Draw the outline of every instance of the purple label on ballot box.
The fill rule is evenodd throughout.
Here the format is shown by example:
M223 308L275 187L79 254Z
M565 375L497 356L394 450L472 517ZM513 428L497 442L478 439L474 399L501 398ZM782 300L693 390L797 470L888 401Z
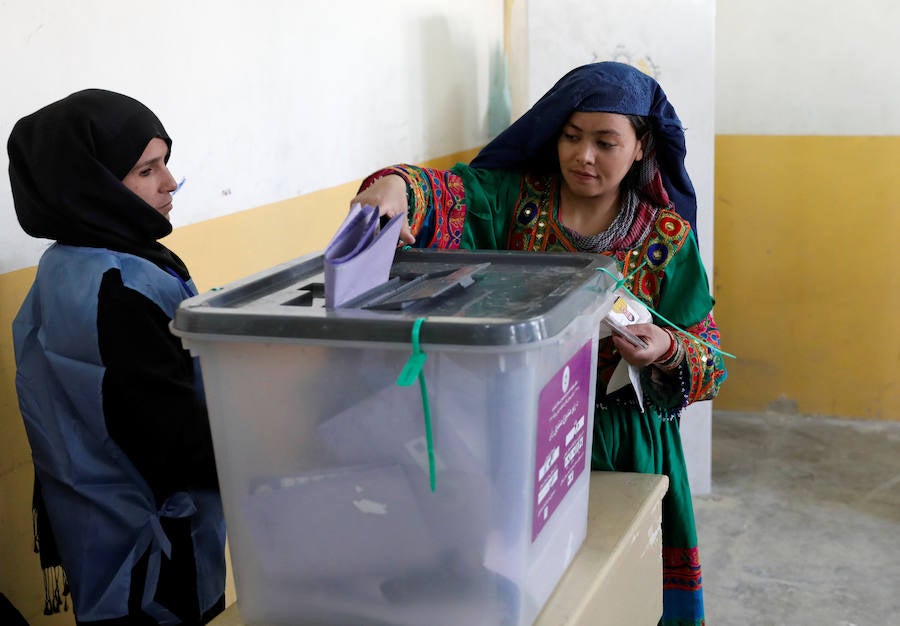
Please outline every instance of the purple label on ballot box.
M589 396L591 357L591 341L588 341L553 377L542 389L539 397L532 530L532 542L536 539L579 475L585 470L586 458L587 429L589 425Z

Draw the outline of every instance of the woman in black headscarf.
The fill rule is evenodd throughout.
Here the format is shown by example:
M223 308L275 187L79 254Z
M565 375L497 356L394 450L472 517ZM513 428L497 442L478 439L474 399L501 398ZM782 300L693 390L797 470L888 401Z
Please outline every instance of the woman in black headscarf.
M61 564L64 579L45 574L45 580L70 585L78 624L195 624L207 622L224 607L224 522L200 373L194 361L167 328L179 302L196 292L185 264L157 240L172 232L168 216L176 184L167 167L172 142L158 118L140 102L118 93L94 89L77 92L18 121L8 141L10 179L18 222L30 236L55 240L42 256L33 285L13 323L17 394L34 460L36 528L40 533L41 563L46 569ZM48 589L46 613L59 610L59 590Z

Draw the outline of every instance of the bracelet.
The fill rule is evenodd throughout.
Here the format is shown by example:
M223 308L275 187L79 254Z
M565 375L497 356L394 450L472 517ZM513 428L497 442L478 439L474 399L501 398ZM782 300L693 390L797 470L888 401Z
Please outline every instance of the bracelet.
M672 358L677 350L677 342L672 332L668 328L663 328L663 329L669 337L670 341L670 345L666 352L659 358L657 359L657 363L665 362Z
M670 329L664 328L671 340L670 348L653 364L663 371L671 371L679 367L685 355L683 344L678 340Z

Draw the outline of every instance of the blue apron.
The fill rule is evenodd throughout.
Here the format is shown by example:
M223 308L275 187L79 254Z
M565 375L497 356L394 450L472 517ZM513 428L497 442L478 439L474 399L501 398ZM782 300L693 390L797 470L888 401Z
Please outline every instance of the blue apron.
M161 526L160 518L190 518L197 575L198 603L202 614L214 606L224 591L225 566L224 553L225 529L220 497L215 491L176 492L157 509L150 487L106 430L103 408L102 385L105 369L101 362L97 326L98 293L104 272L117 267L125 286L146 296L171 318L181 300L195 293L194 285L168 273L143 258L104 249L53 245L42 256L34 283L12 325L17 368L16 388L38 478L63 565L69 580L78 619L85 622L127 616L132 569L149 550L147 573L141 601L142 610L162 624L178 624L181 620L154 600L162 556L170 556L171 544Z

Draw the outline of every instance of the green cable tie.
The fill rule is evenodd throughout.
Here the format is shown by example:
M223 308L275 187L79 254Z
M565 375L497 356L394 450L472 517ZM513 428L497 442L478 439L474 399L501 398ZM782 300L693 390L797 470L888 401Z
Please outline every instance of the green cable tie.
M435 459L432 428L431 415L426 382L423 369L427 356L420 348L419 336L421 327L426 319L425 317L416 319L413 326L411 339L412 347L412 353L407 361L396 382L397 386L411 386L416 379L418 379L423 408L429 468L429 478L431 491L435 491L436 485Z
M641 302L652 314L668 324L678 332L724 356L737 359L736 356L725 351L719 347L700 338L687 331L665 317L648 304ZM625 278L619 279L605 268L597 268L611 277L615 284L613 291L623 287L626 281L635 275L637 271L647 264L647 259Z

